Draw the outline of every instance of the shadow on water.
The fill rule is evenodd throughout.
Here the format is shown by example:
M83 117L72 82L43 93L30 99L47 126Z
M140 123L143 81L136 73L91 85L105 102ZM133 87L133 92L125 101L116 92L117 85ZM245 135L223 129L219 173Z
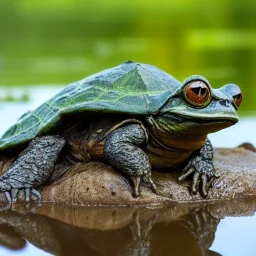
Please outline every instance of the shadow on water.
M185 255L209 255L221 255L209 249L214 241L216 229L221 219L227 216L244 216L252 215L256 208L256 199L249 199L249 200L226 202L204 205L179 205L167 208L134 208L130 207L126 208L72 207L67 206L46 204L29 213L28 208L20 204L15 205L12 210L0 212L0 242L3 246L12 250L16 250L24 248L27 242L51 254L58 255L90 255Z

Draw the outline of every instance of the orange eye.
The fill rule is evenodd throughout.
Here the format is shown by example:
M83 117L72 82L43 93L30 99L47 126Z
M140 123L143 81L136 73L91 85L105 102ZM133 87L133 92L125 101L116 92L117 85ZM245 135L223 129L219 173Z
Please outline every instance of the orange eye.
M197 107L204 107L208 105L210 103L211 99L211 92L209 88L203 81L198 80L196 81L195 81L188 83L184 89L183 94L186 101L190 104Z
M234 96L233 97L233 101L237 108L238 107L239 107L242 101L242 93L240 93Z

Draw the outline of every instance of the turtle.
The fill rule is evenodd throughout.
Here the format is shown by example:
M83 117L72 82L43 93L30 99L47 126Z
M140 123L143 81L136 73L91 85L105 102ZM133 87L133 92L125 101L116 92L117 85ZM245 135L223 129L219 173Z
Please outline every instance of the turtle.
M53 97L34 110L26 113L11 127L4 134L0 139L0 156L5 157L14 157L13 162L0 178L0 191L4 192L9 202L16 202L19 191L24 191L26 201L32 200L32 195L36 196L38 200L42 199L39 190L46 184L57 180L76 162L102 161L108 163L130 179L134 197L139 197L141 180L149 185L153 192L158 193L158 189L151 175L152 168L158 171L171 172L178 169L181 174L178 180L182 181L192 175L191 192L207 196L210 185L218 176L213 165L213 147L206 135L236 124L239 120L237 110L242 101L242 94L240 88L234 84L227 84L218 89L213 89L207 79L200 75L193 75L181 82L156 66L129 61L122 64L95 74L76 82L70 84Z

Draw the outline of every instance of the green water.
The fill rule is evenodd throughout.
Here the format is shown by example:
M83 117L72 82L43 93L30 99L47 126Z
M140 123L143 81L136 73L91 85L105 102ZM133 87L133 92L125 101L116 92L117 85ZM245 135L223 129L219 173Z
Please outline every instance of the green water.
M12 85L65 84L78 80L88 75L119 64L128 59L155 65L165 70L180 80L184 80L188 75L199 73L208 78L213 87L219 87L227 83L237 83L243 91L244 102L241 108L241 113L256 114L256 102L254 98L256 94L254 83L256 79L256 36L255 32L256 18L256 2L249 0L242 1L220 0L212 2L194 0L190 1L169 1L165 0L153 1L130 1L104 0L85 1L79 0L72 1L64 0L41 1L23 0L0 0L0 85Z

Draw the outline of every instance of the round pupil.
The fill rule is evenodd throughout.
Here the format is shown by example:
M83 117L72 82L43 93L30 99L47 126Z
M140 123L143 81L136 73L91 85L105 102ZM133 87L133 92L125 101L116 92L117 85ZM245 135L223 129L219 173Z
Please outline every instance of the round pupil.
M185 89L185 95L188 101L194 105L196 105L200 106L209 101L210 97L210 91L208 87L204 82L200 81L194 81L187 85Z

